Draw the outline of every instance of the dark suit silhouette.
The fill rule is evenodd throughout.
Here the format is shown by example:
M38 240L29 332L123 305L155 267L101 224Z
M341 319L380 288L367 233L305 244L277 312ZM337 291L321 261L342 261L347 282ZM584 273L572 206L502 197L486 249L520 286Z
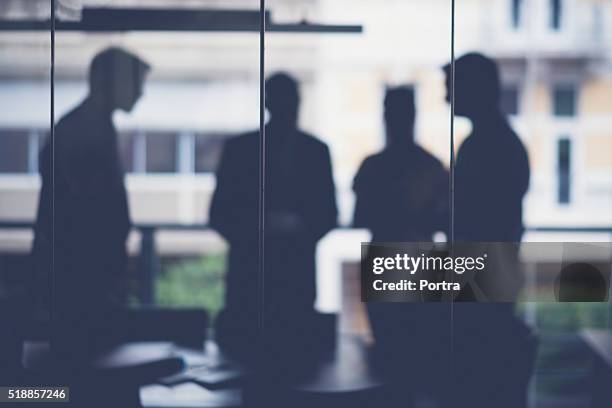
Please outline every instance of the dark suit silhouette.
M246 333L253 333L262 313L266 332L308 324L308 316L312 313L315 296L315 248L318 240L336 225L337 211L329 150L327 145L297 128L297 117L299 102L298 87L294 79L285 74L275 74L266 81L266 102L271 118L265 129L267 140L265 154L265 237L264 294L260 290L258 275L258 241L259 185L258 175L260 163L258 151L260 140L259 132L246 133L226 142L217 173L217 184L210 211L210 224L226 238L230 246L229 265L226 280L226 304L217 326L220 341L228 347L228 342L251 342ZM230 328L237 329L239 334L227 334Z
M455 168L455 237L457 241L472 242L509 242L504 249L512 258L518 255L511 243L519 242L523 233L522 216L522 201L527 189L529 180L529 165L526 151L501 111L500 104L500 81L497 67L494 61L480 54L468 54L456 60L455 71L455 114L471 119L473 131L459 148ZM481 304L477 303L455 303L453 307L453 370L450 384L439 391L448 406L489 406L514 408L526 406L527 385L535 356L535 340L523 322L514 317L514 303ZM464 288L458 300L475 300L472 293ZM447 100L450 100L450 64L444 68L447 76ZM514 274L521 275L517 269Z
M482 104L482 108L469 106L473 101L488 98L484 95L479 95L481 86L475 86L468 90L470 78L458 69L456 80L456 115L465 115L472 120L473 128L472 132L462 144L458 152L455 168L455 236L458 241L477 242L520 242L524 230L522 220L522 202L529 183L529 165L527 153L522 143L510 126L507 120L495 104L490 105ZM462 63L468 64L474 56L466 56ZM488 75L486 70L475 75ZM462 98L469 98L468 102Z
M105 329L112 319L112 311L116 308L118 283L125 277L127 257L125 243L131 225L123 171L118 152L117 133L112 121L112 113L118 109L130 111L141 95L145 74L149 66L135 56L117 48L110 48L96 55L91 64L89 79L90 92L82 103L67 114L56 124L54 146L48 139L41 153L41 165L42 187L36 223L33 252L43 295L49 293L48 289L53 288L51 301L46 302L51 308L54 331L53 345L56 351L76 360L101 347L113 334ZM49 267L53 261L54 275L49 275Z
M387 144L382 151L365 159L354 180L354 190L356 194L356 204L353 223L355 227L368 228L372 233L372 242L432 242L434 232L446 232L448 223L448 172L437 159L414 142L415 107L413 90L406 86L387 90L384 105L384 114ZM433 381L439 381L441 375L434 368L438 359L442 360L450 348L447 337L449 321L448 306L443 304L368 303L367 309L375 341L372 360L388 378L390 383L397 382L397 389L403 390L397 397L402 405L410 404L410 398L405 386L407 377L411 378L411 389L421 389Z

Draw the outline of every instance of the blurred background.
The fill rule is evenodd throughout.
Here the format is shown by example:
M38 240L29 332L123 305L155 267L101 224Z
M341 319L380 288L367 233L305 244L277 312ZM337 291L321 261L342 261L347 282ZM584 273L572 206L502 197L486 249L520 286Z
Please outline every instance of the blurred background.
M87 67L95 52L114 44L139 54L153 66L144 96L131 114L117 116L132 219L136 226L128 243L132 262L132 302L135 306L151 304L175 307L204 306L213 316L222 307L226 244L215 232L206 229L208 209L215 182L214 173L225 139L259 126L259 39L257 26L228 23L220 29L200 32L177 23L172 31L58 31L56 36L55 117L59 119L85 96ZM359 297L358 266L361 242L369 240L368 232L350 229L353 206L352 180L363 158L384 146L382 103L386 86L412 84L417 94L417 141L449 165L449 108L445 101L444 78L440 67L450 60L450 0L267 0L270 20L279 26L266 34L266 75L283 69L300 80L302 100L300 126L327 143L331 151L341 228L329 234L318 244L318 310L340 313L340 330L368 334L368 326ZM610 242L612 230L612 2L604 0L462 0L456 8L456 54L479 50L498 61L503 83L503 107L528 150L532 175L523 218L528 229L524 241L567 242ZM16 286L27 269L39 189L38 152L49 131L51 37L46 29L15 29L14 22L46 19L50 9L48 0L6 0L0 3L0 96L0 276L6 289ZM532 406L541 406L562 400L583 407L580 384L588 369L575 333L584 328L609 326L609 304L524 303L519 310L541 336L540 358L533 383ZM67 22L79 22L87 8L174 8L229 9L258 12L257 0L59 0L58 18ZM457 147L470 130L469 122L456 119ZM359 29L334 30L329 27L354 27ZM328 28L316 29L314 24L330 24ZM546 264L532 266L545 270Z

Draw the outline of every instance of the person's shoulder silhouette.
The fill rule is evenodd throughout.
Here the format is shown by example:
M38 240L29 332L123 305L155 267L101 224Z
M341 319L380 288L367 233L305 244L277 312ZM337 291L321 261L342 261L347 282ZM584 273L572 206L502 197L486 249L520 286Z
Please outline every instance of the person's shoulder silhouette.
M90 64L88 76L89 93L83 101L60 119L55 127L54 152L55 156L54 165L56 171L67 170L61 174L73 183L81 181L78 187L84 191L94 190L98 188L95 184L79 178L95 175L111 174L113 168L122 169L118 159L116 132L112 119L113 112L117 110L131 111L142 95L145 77L150 68L148 64L134 54L117 47L110 47L96 54ZM52 140L48 140L42 153L48 155ZM42 171L46 171L48 166L43 166ZM55 182L64 180L60 176Z
M384 104L384 117L387 143L383 150L366 158L360 167L354 180L353 187L357 199L354 217L354 226L367 228L371 230L376 241L396 241L431 240L433 232L445 230L444 224L448 185L448 175L441 162L414 142L415 105L414 100L414 91L410 86L387 89Z
M268 202L270 231L274 231L278 205L282 207L290 196L303 193L314 185L312 200L316 203L326 202L321 207L317 206L317 219L313 226L320 226L315 235L317 239L335 225L336 212L330 154L327 145L314 136L298 129L298 116L300 99L297 80L285 73L276 73L267 78L265 85L266 94L265 105L271 117L265 127L265 173L267 180L266 194ZM236 136L226 141L217 171L217 185L211 207L210 215L211 225L229 240L244 241L245 237L251 243L253 235L247 231L256 231L254 224L258 218L256 213L259 170L259 149L262 139L258 130ZM295 178L304 176L319 181L319 185L310 183L297 187Z
M520 241L523 232L522 217L522 201L529 185L529 161L525 147L511 127L500 106L501 85L497 64L491 59L479 53L471 53L458 58L455 63L455 80L451 85L451 64L444 67L446 73L447 99L449 103L453 84L455 111L456 115L468 118L472 123L472 133L467 137L458 150L455 171L455 222L457 239L471 241Z

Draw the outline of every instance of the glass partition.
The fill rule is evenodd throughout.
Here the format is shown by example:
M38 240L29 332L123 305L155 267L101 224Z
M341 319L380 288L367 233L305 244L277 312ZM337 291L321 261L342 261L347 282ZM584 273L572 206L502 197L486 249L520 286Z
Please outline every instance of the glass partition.
M461 2L334 0L148 1L34 0L28 2L8 1L0 7L0 87L7 102L0 115L0 316L14 334L0 336L0 360L9 362L0 379L20 364L21 346L40 339L64 360L75 364L122 342L165 341L206 351L210 368L232 367L232 381L247 371L253 374L221 396L196 388L146 386L140 394L145 407L180 398L199 405L242 402L257 406L291 405L292 397L316 401L321 394L365 390L362 402L377 406L412 403L416 407L453 405L539 407L565 400L589 402L592 368L583 338L594 330L609 329L609 256L590 265L602 276L604 298L594 301L562 301L563 284L585 248L603 248L612 236L612 163L610 91L612 6L599 0L569 1L506 0ZM419 243L420 255L456 256L465 242L497 260L492 288L505 290L503 302L485 297L477 284L443 299L422 297L399 303L367 302L362 263L372 253L366 243ZM560 243L562 253L549 257L538 247ZM436 283L449 274L422 277Z
M302 358L291 356L296 371L332 351L342 362L371 360L370 369L381 362L383 376L392 369L405 378L415 378L414 390L438 397L445 393L444 386L422 389L433 378L434 366L426 363L427 351L409 363L401 354L420 347L430 334L438 354L450 351L450 308L448 304L364 304L360 287L361 242L429 242L445 239L448 223L448 183L450 115L441 67L451 59L451 2L343 1L299 2L281 1L270 4L270 22L266 36L266 215L265 302L270 302L270 312L263 318L273 324L288 321L282 329L299 333L301 338L284 344L304 344ZM403 397L390 392L382 406L391 405L396 398L408 404L421 397L411 392ZM378 378L366 368L353 375L373 387ZM279 352L291 355L292 346L276 346ZM445 372L449 367L446 363L435 366ZM293 25L298 28L289 32L281 28ZM392 368L384 365L392 359L397 360ZM341 386L330 379L329 388ZM286 304L283 308L274 307L273 302Z
M201 351L217 338L210 357L214 363L220 346L233 356L234 338L251 332L257 311L256 303L234 314L235 303L243 283L257 280L257 218L258 200L244 199L236 185L257 191L257 184L247 184L246 175L257 174L257 144L231 149L239 135L259 127L259 7L251 2L226 6L216 2L115 2L76 1L71 14L58 19L55 43L55 146L49 154L54 158L54 200L55 330L52 344L57 351L82 362L89 356L124 342L161 341ZM155 404L175 391L155 385L141 389L143 404ZM231 272L240 261L232 242L254 255L237 266L246 277ZM181 393L180 398L201 401L198 391ZM254 165L245 173L234 166L244 160ZM240 392L235 386L226 398L240 402Z
M51 34L49 22L50 8L48 3L36 2L23 7L17 2L4 2L0 8L0 94L2 98L2 109L0 113L0 323L4 327L0 336L0 380L3 384L18 380L23 372L21 359L24 339L48 337L43 327L49 317L47 305L50 288L50 262L33 263L30 256L36 249L33 238L32 224L39 206L38 195L41 186L38 155L40 147L49 136L51 125L50 105L51 91ZM52 238L48 233L40 238L48 243ZM52 202L45 199L40 205L47 208ZM35 21L29 26L25 21Z
M605 22L610 20L610 5L595 1L523 1L458 3L455 35L457 42L456 114L458 149L456 176L456 222L458 235L467 233L468 240L522 242L518 256L524 268L514 268L512 279L520 280L525 289L514 312L526 324L519 324L502 311L494 311L498 323L504 319L515 332L501 339L509 356L516 345L522 344L523 352L515 351L515 361L528 360L528 351L537 354L529 399L531 406L589 400L593 379L587 349L580 336L588 329L609 328L609 299L563 301L563 285L570 267L585 257L585 248L606 249L611 237L610 224L612 212L610 181L612 159L607 130L612 111L602 99L610 96L608 55L612 46ZM601 272L601 282L609 285L609 255L592 264ZM478 100L489 100L491 105L497 106L485 89L489 83L497 96L499 109L492 109ZM551 247L548 243L562 243L562 250L554 256L536 249ZM469 56L469 52L479 52L490 60ZM545 298L547 292L556 293L557 298Z

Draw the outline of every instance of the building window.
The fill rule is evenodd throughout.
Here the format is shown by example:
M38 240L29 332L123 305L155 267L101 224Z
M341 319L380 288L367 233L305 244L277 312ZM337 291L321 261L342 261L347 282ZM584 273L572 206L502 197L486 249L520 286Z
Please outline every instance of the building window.
M557 31L561 29L562 15L562 0L550 0L550 25L552 29Z
M511 8L512 26L514 29L518 29L520 27L521 23L521 12L522 8L523 0L511 0Z
M137 130L128 130L120 132L119 143L119 148L123 166L126 172L131 173L207 173L215 171L219 161L223 145L228 135L221 133L199 133L185 132L181 133Z
M30 170L30 150L29 146L30 140L30 132L26 130L16 129L0 129L0 173L28 173Z
M173 173L178 170L177 163L177 136L175 133L167 132L147 132L146 137L146 173Z
M576 106L577 92L574 86L556 86L553 91L553 107L555 116L566 117L572 117L576 115Z
M558 181L558 192L557 196L559 204L567 204L570 202L571 184L571 152L572 148L571 141L567 138L562 138L558 140L557 149L557 159Z
M221 154L224 142L228 139L228 135L218 134L197 134L195 141L195 173L202 173L213 172L216 170Z
M122 162L123 168L125 172L136 172L135 163L135 152L136 136L133 132L129 131L125 131L120 133L119 138L119 145L120 155Z
M501 106L502 112L507 115L517 115L519 112L519 97L520 99L519 91L517 86L503 86L501 93Z

